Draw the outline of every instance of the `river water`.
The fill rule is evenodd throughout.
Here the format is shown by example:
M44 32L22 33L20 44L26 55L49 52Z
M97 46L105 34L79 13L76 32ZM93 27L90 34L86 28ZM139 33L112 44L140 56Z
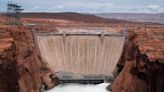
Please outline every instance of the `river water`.
M100 84L95 85L87 84L89 85L77 84L64 84L66 85L62 84L64 85L59 85L50 90L46 91L47 92L109 92L111 91L107 91L106 87L111 84L107 83L102 83Z

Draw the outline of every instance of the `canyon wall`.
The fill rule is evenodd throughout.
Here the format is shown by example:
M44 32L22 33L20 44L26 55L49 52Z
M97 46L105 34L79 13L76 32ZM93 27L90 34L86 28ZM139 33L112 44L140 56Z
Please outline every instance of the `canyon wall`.
M41 85L41 80L40 67L41 65L39 59L36 54L34 48L33 38L30 31L20 27L18 29L12 30L11 31L12 36L14 40L14 43L16 47L16 57L17 66L16 70L19 76L18 75L19 92L39 92L39 89Z
M35 53L35 48L33 40L32 33L24 27L9 27L11 28L7 28L1 29L0 34L0 72L0 92L40 92L40 89L43 82L42 80L48 80L49 76L47 75L47 78L42 77L42 75L45 76L49 73L49 72L48 68L47 70L41 68L44 67L44 63L43 65L36 51ZM6 30L9 29L11 30Z
M13 37L12 39L11 34L9 31L1 30L0 31L0 92L18 92L19 88L18 87L18 74L16 70L17 64L15 57L16 56L15 53L16 46L12 43L14 43Z
M162 45L163 46L162 38L153 38L153 36L156 36L160 34L162 30L158 28L155 28L152 30L152 28L149 28L145 33L145 29L138 29L136 33L134 32L129 32L129 40L125 47L123 55L119 63L118 62L118 67L119 71L117 72L120 72L113 83L112 87L112 91L115 92L163 92L164 90L164 85L163 87L164 79L164 67L163 60L164 62L163 55ZM155 34L154 34L155 32L157 33ZM154 31L154 33L153 32L151 32ZM158 50L157 48L158 46Z

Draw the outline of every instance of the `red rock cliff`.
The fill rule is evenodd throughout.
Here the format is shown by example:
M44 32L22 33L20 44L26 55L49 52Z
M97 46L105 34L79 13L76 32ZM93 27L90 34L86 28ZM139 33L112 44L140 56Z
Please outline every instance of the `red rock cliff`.
M116 79L113 83L112 88L113 92L163 92L164 90L164 67L163 60L164 62L163 55L164 57L163 50L163 38L161 38L161 36L157 38L158 35L161 34L163 29L162 28L158 28L152 29L153 28L148 28L147 31L146 31L142 29L138 29L138 30L136 33L132 32L129 33L129 40L124 51L124 53L118 65L120 72Z
M39 92L39 90L41 86L41 81L40 66L40 62L35 52L33 43L32 36L29 32L24 29L12 27L10 31L7 31L7 27L6 29L0 29L2 30L0 33L0 42L1 40L0 47L0 88L0 92Z

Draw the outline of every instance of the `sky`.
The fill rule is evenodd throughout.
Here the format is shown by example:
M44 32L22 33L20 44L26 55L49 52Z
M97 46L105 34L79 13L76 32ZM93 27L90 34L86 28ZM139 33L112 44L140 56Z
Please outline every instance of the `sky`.
M164 0L13 0L12 1L13 2L23 6L24 10L25 8L24 12L71 12L88 13L164 13ZM0 0L0 12L5 12L6 10L6 6L7 2L12 0L10 0Z

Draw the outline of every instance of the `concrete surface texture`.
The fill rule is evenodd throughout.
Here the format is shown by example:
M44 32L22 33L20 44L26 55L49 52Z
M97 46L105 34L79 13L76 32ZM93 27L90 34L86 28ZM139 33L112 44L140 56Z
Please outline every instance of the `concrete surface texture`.
M122 53L125 40L125 37L121 36L104 36L102 39L101 36L81 35L70 35L65 37L65 38L61 35L51 36L53 35L49 36L37 36L36 39L43 61L55 72L61 72L59 71L69 72L77 74L89 75L90 74L103 74L108 75L112 74L115 68L117 63L119 60Z

